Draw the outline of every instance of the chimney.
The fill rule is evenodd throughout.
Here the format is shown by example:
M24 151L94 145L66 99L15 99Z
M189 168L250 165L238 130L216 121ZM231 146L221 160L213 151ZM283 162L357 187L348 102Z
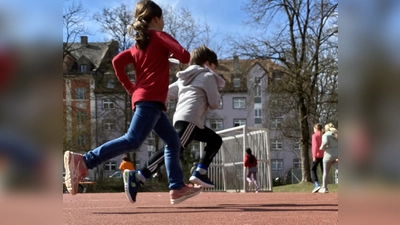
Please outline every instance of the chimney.
M88 45L88 37L86 36L81 36L81 45Z
M235 55L233 56L234 62L234 72L238 72L239 68L239 59L237 55Z

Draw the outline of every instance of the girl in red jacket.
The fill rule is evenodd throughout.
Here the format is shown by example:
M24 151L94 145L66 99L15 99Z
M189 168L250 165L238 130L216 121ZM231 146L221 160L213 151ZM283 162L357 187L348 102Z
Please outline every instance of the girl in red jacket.
M252 153L251 149L247 147L246 152L246 153L244 161L244 167L247 168L247 181L249 182L249 186L251 186L251 180L252 182L251 176L253 179L253 181L256 189L256 193L258 193L259 189L259 186L257 180L257 174L258 170L257 165L257 159Z
M318 123L314 125L314 133L312 136L312 155L313 161L311 171L311 177L315 184L315 186L312 192L312 193L316 193L320 189L320 185L318 181L317 170L319 164L322 172L323 170L323 165L322 161L324 156L324 151L320 151L319 149L322 143L322 125Z
M88 173L87 169L92 169L103 162L122 154L139 148L147 137L153 131L165 142L164 155L165 166L168 177L170 192L170 204L176 204L196 195L200 192L201 188L187 186L183 180L183 174L179 159L181 143L178 135L165 113L169 82L169 59L171 55L184 64L188 63L191 55L170 35L163 31L164 25L162 10L157 4L150 0L138 1L134 11L134 20L128 30L135 40L135 45L114 57L112 63L117 77L127 92L131 95L133 115L130 125L126 134L116 139L107 142L83 155L66 151L64 157L64 161L66 172L66 188L75 195L79 180ZM143 177L134 170L125 170L123 174L126 196L132 203L136 202L136 194ZM135 84L131 81L124 68L129 65L133 65L136 73Z

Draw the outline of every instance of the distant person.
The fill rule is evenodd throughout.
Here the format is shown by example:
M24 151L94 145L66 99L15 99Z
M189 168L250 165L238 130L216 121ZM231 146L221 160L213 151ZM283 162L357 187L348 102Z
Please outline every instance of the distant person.
M330 170L331 166L338 160L338 130L334 127L335 126L331 123L325 125L325 132L322 137L322 143L320 149L325 151L323 159L323 178L322 176L323 183L321 188L318 193L329 193L328 186L328 177Z
M135 169L133 164L130 160L128 156L124 156L122 159L122 160L120 164L119 169L123 172L125 170L133 170Z
M257 180L257 174L258 170L257 163L257 159L252 153L251 149L249 148L245 149L246 153L244 161L244 167L247 168L247 176L246 180L248 181L250 187L252 183L252 180L254 184L256 189L256 191L254 192L258 193L259 191L259 186Z
M314 125L314 133L312 136L312 156L313 162L312 160L311 175L312 179L314 182L314 188L311 193L315 193L318 192L321 187L320 186L317 174L318 165L320 165L321 171L322 174L323 172L323 163L324 151L320 151L320 147L322 143L322 124L318 123Z

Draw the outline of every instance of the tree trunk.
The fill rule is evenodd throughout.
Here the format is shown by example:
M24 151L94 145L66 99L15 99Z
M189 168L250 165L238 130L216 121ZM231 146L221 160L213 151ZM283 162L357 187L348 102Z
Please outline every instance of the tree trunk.
M301 129L300 131L301 135L300 139L301 145L301 158L302 182L311 182L310 164L309 149L309 143L310 135L308 121L308 111L306 106L304 97L300 97L298 102L299 114L299 123Z

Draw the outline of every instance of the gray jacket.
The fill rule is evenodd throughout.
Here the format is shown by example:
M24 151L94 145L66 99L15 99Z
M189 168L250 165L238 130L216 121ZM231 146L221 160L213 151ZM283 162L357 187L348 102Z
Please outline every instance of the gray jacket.
M205 116L208 109L217 109L220 105L220 100L219 87L223 87L225 84L224 80L218 75L214 73L210 70L197 65L191 65L185 70L177 73L178 80L175 82L169 85L168 98L170 100L178 98L175 115L173 117L173 124L177 121L184 121L192 123L202 129L204 128Z
M328 131L324 133L322 137L322 143L320 149L321 150L325 150L323 161L329 161L334 160L338 158L338 141L335 137L333 133L330 131Z

